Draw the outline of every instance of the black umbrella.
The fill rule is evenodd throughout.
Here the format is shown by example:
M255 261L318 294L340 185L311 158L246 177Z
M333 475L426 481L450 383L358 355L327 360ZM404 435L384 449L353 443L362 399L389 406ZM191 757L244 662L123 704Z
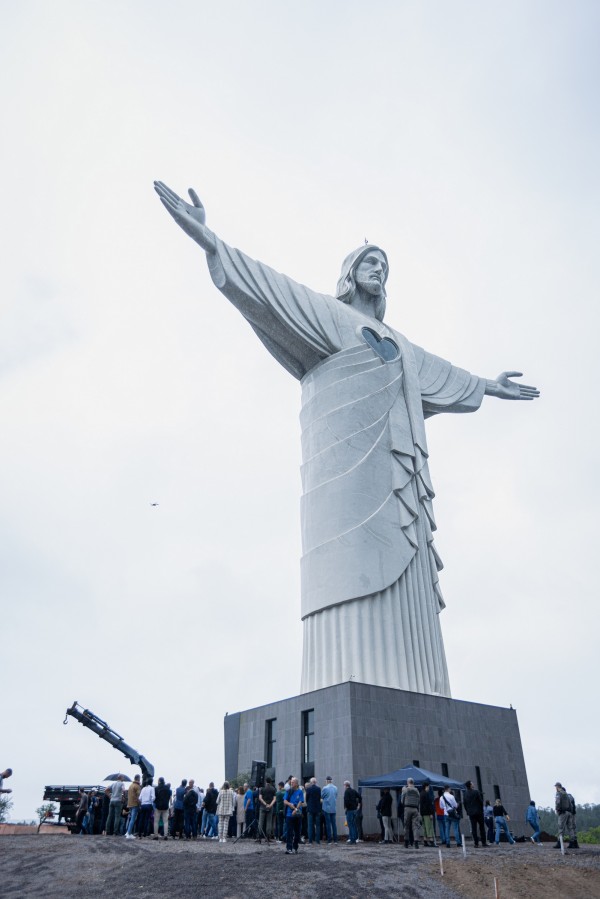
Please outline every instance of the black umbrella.
M122 777L126 781L131 782L131 778L121 773L114 773L110 774L103 779L106 781L115 781Z

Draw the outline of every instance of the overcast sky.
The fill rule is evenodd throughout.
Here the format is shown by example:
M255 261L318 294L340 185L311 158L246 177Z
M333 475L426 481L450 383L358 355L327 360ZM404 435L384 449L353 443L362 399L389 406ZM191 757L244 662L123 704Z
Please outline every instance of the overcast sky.
M109 722L170 781L192 776L202 784L223 779L223 715L298 693L302 642L299 614L300 386L273 359L209 279L203 254L170 220L151 188L158 177L181 193L193 185L206 204L209 225L227 242L320 291L334 292L342 258L366 238L386 248L391 265L386 320L414 342L483 377L518 368L543 394L535 404L487 400L475 416L439 416L427 424L446 609L441 619L454 698L517 708L532 798L551 805L557 778L581 801L600 802L598 696L596 555L598 416L595 397L599 286L598 3L519 0L496 2L244 2L5 1L0 4L1 202L0 391L0 560L2 716L0 767L13 766L14 820L32 817L47 783L93 783L115 770L135 771L115 751L73 721L63 728L64 709L76 699Z

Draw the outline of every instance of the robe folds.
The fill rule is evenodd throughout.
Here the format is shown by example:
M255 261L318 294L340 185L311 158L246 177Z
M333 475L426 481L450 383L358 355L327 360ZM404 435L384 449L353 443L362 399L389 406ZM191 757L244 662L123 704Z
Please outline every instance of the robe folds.
M302 539L301 584L304 642L301 691L306 692L353 679L381 686L451 696L438 613L444 606L437 574L443 565L434 547L433 491L429 474L424 418L440 412L475 412L483 399L486 382L411 343L403 335L331 296L319 294L216 240L216 252L206 255L214 284L239 309L271 354L302 384Z

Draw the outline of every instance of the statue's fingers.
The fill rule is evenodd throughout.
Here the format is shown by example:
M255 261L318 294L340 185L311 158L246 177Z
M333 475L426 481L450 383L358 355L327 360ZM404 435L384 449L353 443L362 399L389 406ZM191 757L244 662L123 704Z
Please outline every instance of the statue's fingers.
M175 214L180 207L180 201L175 201L169 197L161 196L160 195L160 199L163 204L169 210L171 214Z
M532 390L530 391L520 391L520 396L523 398L531 399L539 397L540 393L540 391L536 390Z
M194 189L188 188L188 193L192 201L192 202L195 207L203 209L204 207L202 203Z
M166 199L162 197L160 197L161 202L171 216L175 219L179 218L181 213L180 209L178 205L173 203L170 199Z
M173 192L166 188L166 186L159 183L155 183L154 188L156 192L160 198L170 199L171 201L175 201L176 199L173 194Z
M181 202L181 198L165 184L162 182L158 181L154 183L154 187L157 193L162 197L167 197L171 199L174 203Z
M500 377L512 378L515 377L522 377L523 372L513 371L507 371L502 373Z
M530 392L534 393L539 394L539 390L535 387L530 385L521 385L520 383L519 387L521 391L526 392Z

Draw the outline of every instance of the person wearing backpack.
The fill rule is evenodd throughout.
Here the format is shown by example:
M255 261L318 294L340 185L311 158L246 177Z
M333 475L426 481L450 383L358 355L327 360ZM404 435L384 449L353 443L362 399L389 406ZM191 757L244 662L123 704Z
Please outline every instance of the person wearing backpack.
M573 796L567 792L560 782L555 783L556 790L555 803L555 808L558 819L558 834L559 838L553 848L561 848L560 836L565 836L565 831L568 835L569 841L567 848L572 849L579 849L577 838L575 818L576 810L576 805Z

